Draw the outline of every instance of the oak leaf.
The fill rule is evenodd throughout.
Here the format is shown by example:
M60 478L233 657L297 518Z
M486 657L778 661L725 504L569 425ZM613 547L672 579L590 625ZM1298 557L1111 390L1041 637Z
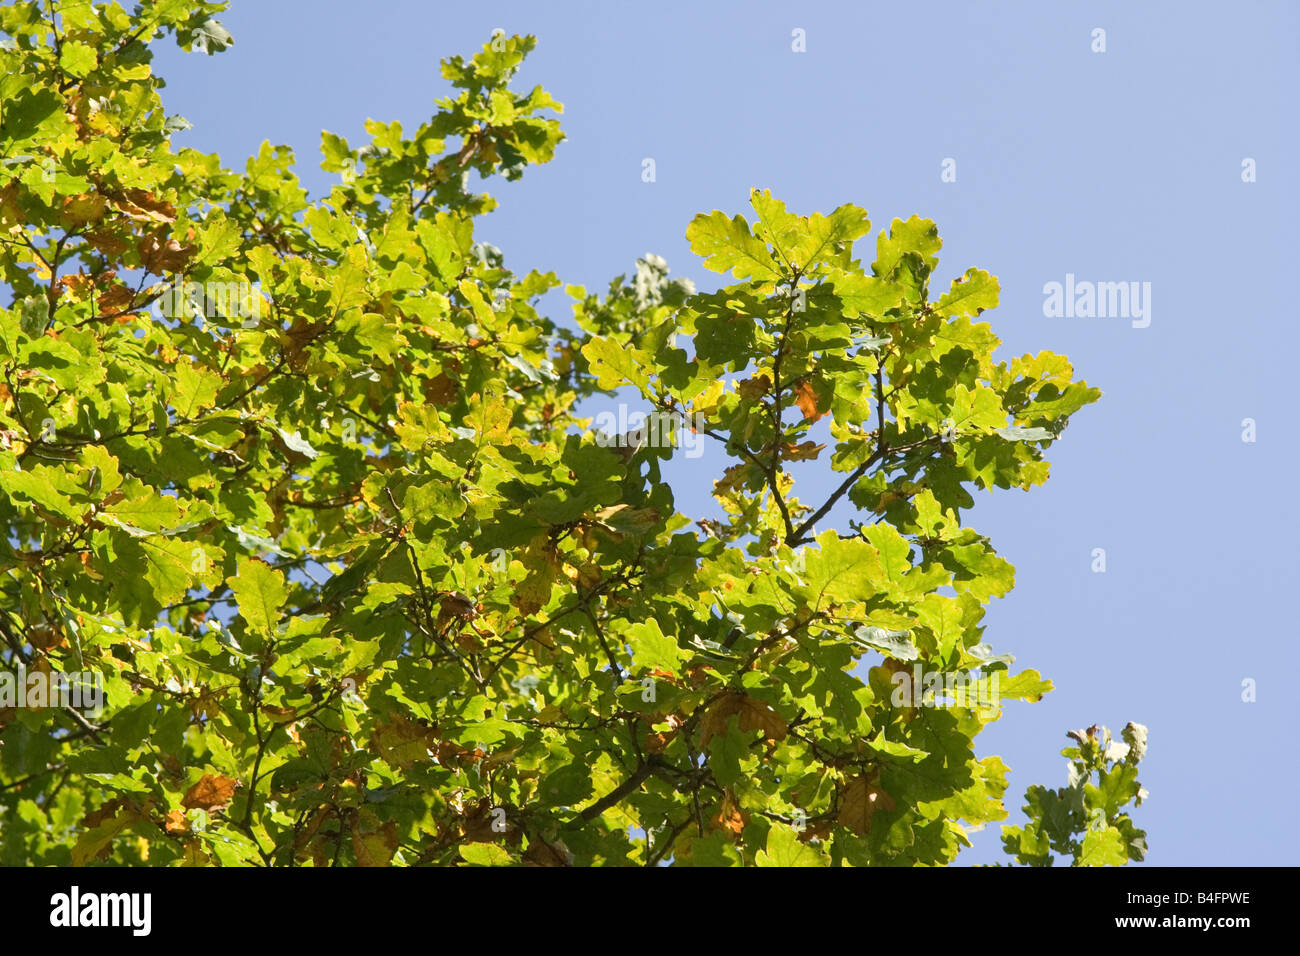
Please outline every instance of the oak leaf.
M870 777L860 775L851 779L841 790L839 815L836 822L860 835L864 835L870 831L873 817L880 810L889 811L895 809L895 802L879 784L874 775Z
M187 791L182 800L182 806L187 809L201 809L209 812L226 806L232 798L238 781L223 775L206 774Z
M767 703L740 693L728 693L716 700L709 708L701 722L701 745L705 747L713 736L726 735L728 720L733 714L737 717L738 727L744 733L760 730L765 738L771 741L784 740L788 730L786 720Z
M829 408L819 408L817 394L808 380L800 381L795 390L795 399L798 406L803 413L806 420L815 422L829 413Z

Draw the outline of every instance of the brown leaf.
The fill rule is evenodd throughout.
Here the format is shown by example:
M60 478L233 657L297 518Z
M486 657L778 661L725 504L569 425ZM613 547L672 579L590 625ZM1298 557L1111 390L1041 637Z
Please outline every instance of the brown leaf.
M130 806L128 802L121 798L116 798L106 802L97 810L87 812L83 817L82 826L87 829L92 829L104 822L115 817L119 809Z
M817 421L829 412L829 408L819 408L817 394L809 381L803 380L797 386L795 390L795 399L806 420Z
M206 774L187 791L182 800L182 806L187 809L202 809L210 812L223 807L229 803L233 796L238 781L222 775Z
M737 388L742 398L748 401L754 401L766 394L771 387L771 379L764 374L755 378L746 379L738 383Z
M798 839L804 843L827 840L831 836L833 824L829 819L822 818L808 824L798 835Z
M97 251L111 258L116 258L128 249L129 245L128 240L105 229L84 233L87 243Z
M485 753L477 748L467 749L451 741L440 741L435 748L435 759L440 766L451 768L469 767L485 758Z
M113 839L125 829L141 819L139 810L122 800L111 800L99 810L88 814L83 822L84 827L71 851L72 866L84 866L92 860L105 858L109 852Z
M728 693L714 702L709 708L700 724L701 736L701 746L706 746L712 737L726 734L728 719L736 714L739 728L744 733L761 730L765 738L772 741L782 740L787 734L787 724L783 717L767 703L738 693Z
M543 867L558 867L571 866L573 862L573 856L562 840L549 841L533 835L530 839L529 849L523 854L523 860L530 864Z
M281 338L282 345L288 357L291 367L299 370L304 367L308 357L307 350L330 326L325 322L308 322L300 316L295 318L289 329L284 332Z
M97 221L104 216L107 206L107 201L104 196L96 194L83 194L66 198L64 201L61 215L64 222L68 225L74 227Z
M517 827L513 825L508 814L503 817L498 808L492 807L490 799L484 798L464 811L462 825L463 838L465 842L498 842L503 840L508 843L518 843L520 835ZM494 824L503 819L505 823L505 832L494 828Z
M352 846L358 865L364 867L384 867L389 866L398 845L399 840L395 824L390 822L375 830L367 833L359 821L352 829Z
M760 476L760 472L748 463L739 463L724 469L723 476L714 483L714 494L723 495L739 490L754 478Z
M56 647L63 643L64 638L60 631L49 625L43 624L29 628L27 635L29 642L35 647L42 650L48 650Z
M473 602L466 596L457 592L446 592L440 598L437 626L440 631L444 631L449 623L458 620L469 620L476 616L477 611Z
M149 271L156 274L161 274L165 272L178 273L183 272L189 260L198 251L195 245L183 245L175 239L165 239L163 233L155 233L141 239L137 247L142 261Z
M62 275L58 281L59 285L66 289L77 299L84 299L95 286L97 278L83 272ZM100 277L105 281L113 275L112 270Z
M167 815L165 826L166 833L185 833L190 831L190 826L184 810L172 810Z
M99 295L96 302L96 307L101 315L113 315L129 309L133 303L134 295L130 289L119 283L114 283L104 292Z
M814 460L825 447L825 444L818 444L809 440L796 445L792 443L785 443L783 458L789 461Z
M741 810L732 790L728 787L725 791L718 813L709 818L713 828L720 830L734 837L738 837L742 832L749 819L749 815Z
M294 842L295 857L301 857L303 849L309 845L316 836L323 824L332 817L336 816L335 810L330 807L322 807L315 812L306 825L297 835Z
M292 722L297 716L297 709L290 707L276 706L263 704L260 710L269 717L272 723L281 724Z
M454 402L459 390L459 384L444 372L440 372L437 376L425 383L424 392L426 399L433 404L442 407L449 405Z
M375 725L370 741L374 748L387 763L405 770L410 768L420 761L428 761L428 751L434 738L432 729L399 713Z
M776 741L784 739L787 734L787 724L784 718L769 704L751 697L743 697L739 713L739 727L742 733L760 729L766 739Z
M838 824L852 830L859 835L864 835L870 831L873 815L880 810L889 811L895 809L895 803L888 793L882 790L874 774L870 776L855 776L841 790L839 813L837 819Z
M122 194L113 194L114 203L124 214L133 219L165 223L175 222L176 210L171 204L155 198L151 192L133 187Z

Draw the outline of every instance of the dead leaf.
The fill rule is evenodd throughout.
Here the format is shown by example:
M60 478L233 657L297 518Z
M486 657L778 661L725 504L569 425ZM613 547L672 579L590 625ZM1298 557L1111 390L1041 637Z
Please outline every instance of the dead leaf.
M85 829L79 836L71 852L72 866L83 866L92 860L106 856L114 838L131 825L142 818L138 809L121 800L111 800L98 810L88 814L83 822Z
M193 244L183 245L174 238L165 238L165 232L157 232L142 238L136 247L143 263L150 272L160 275L165 272L178 273L184 272L186 265L197 251L197 247Z
M523 854L524 861L533 865L545 867L558 867L571 866L573 862L573 856L562 840L557 839L550 841L533 835L530 839L529 849Z
M272 723L281 724L292 722L297 716L297 712L295 708L269 705L262 705L261 711L269 717Z
M789 461L813 460L817 458L821 450L825 448L825 444L817 444L810 440L797 444L785 443L783 458Z
M874 774L870 777L860 775L851 779L841 790L839 815L836 822L861 836L870 832L873 815L880 810L890 811L895 809L895 801L881 788Z
M389 867L399 841L395 823L389 822L374 830L359 820L352 829L352 846L358 865L364 867Z
M425 383L424 390L426 399L436 406L444 407L454 402L459 391L459 384L444 372L440 372L437 376Z
M101 315L114 315L127 310L133 305L134 295L130 289L119 283L114 283L104 292L99 295L96 302L96 307Z
M806 420L815 422L829 413L829 408L819 408L817 394L809 381L803 380L797 386L795 390L795 399Z
M97 251L110 258L116 258L126 251L130 244L128 240L105 229L84 233L87 243Z
M182 800L182 806L187 809L201 809L211 812L227 805L232 798L238 781L223 775L206 774L187 791Z
M738 383L737 389L742 398L748 401L756 401L770 390L772 384L770 378L764 374L755 378L746 379Z
M82 194L64 199L62 211L62 219L68 225L74 227L97 221L103 217L107 208L107 201L104 196L96 194Z
M440 597L437 624L439 631L445 630L448 624L456 620L469 620L476 616L477 611L474 603L466 596L457 592L446 592Z
M30 627L27 634L29 642L35 647L42 650L48 650L56 647L63 643L63 635L54 627L44 624Z
M776 741L784 739L788 731L785 719L767 703L738 693L728 693L714 702L709 708L700 724L701 734L701 746L706 746L712 737L726 734L728 721L732 715L736 715L739 729L746 733L760 729L767 740Z
M404 770L409 769L418 762L428 760L428 751L434 738L432 728L400 714L394 714L384 721L376 723L371 736L371 744L385 761Z
M738 837L742 832L748 821L749 815L741 810L732 790L727 788L720 806L719 812L709 819L713 828L720 830L734 837Z
M175 222L176 211L174 206L153 196L153 194L143 189L133 188L122 194L116 194L112 196L115 206L132 219L165 223Z

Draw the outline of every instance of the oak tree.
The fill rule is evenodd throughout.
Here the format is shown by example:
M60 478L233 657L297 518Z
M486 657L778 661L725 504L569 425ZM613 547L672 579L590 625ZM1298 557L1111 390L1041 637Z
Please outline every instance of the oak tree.
M976 756L975 738L1009 701L1037 701L1052 685L984 642L984 607L1013 587L1013 568L963 517L978 490L1029 488L1048 479L1046 454L1073 414L1098 397L1060 354L994 358L998 340L980 314L998 305L998 279L977 267L932 291L941 243L935 223L915 216L876 231L854 204L803 217L756 189L744 215L701 214L686 227L692 250L730 284L700 293L651 256L598 292L569 285L573 316L557 320L538 308L557 276L518 269L476 234L476 220L497 205L479 183L550 161L563 137L551 95L511 85L534 38L496 34L477 55L442 62L452 91L417 129L369 119L362 145L324 132L321 167L338 179L321 198L300 186L291 149L266 144L238 170L171 139L187 123L165 113L149 44L168 34L185 49L216 53L233 42L211 1L61 2L0 5L0 266L11 301L0 313L0 654L6 673L95 675L104 707L0 699L0 863L713 865L940 864L954 860L973 829L1006 817L1007 768L998 756ZM1049 863L1055 852L1102 864L1142 858L1145 840L1119 808L1141 794L1133 757L1093 734L1078 739L1069 791L1030 790L1030 824L1005 838L1021 863ZM682 515L662 471L684 436L709 442L721 519ZM619 400L659 417L659 439L613 442L591 426L592 412ZM834 477L830 494L810 497L790 468L811 461Z

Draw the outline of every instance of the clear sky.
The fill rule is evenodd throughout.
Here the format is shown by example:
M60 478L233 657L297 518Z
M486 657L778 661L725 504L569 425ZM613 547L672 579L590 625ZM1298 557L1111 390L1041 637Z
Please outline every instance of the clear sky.
M215 152L237 169L264 139L296 149L304 185L320 196L334 178L318 169L322 128L363 143L366 117L418 125L445 91L438 59L476 51L496 27L540 38L517 83L544 86L564 104L567 139L550 166L529 169L522 182L485 185L503 205L480 223L478 237L500 246L515 271L538 268L596 290L650 251L707 290L720 283L690 255L683 230L698 211L745 212L749 187L767 188L802 215L850 202L867 208L877 229L916 213L935 220L945 243L933 290L975 265L1000 277L1002 306L987 314L1006 357L1047 349L1065 353L1103 399L1075 415L1063 441L1051 447L1052 476L1046 487L981 496L969 520L1017 567L1017 587L988 610L985 640L1053 679L1057 689L1036 705L1013 702L976 743L1010 764L1012 823L1027 784L1064 785L1066 729L1136 720L1151 728L1142 779L1151 796L1135 814L1156 865L1297 864L1300 844L1285 795L1300 789L1295 750L1297 628L1285 596L1297 585L1296 437L1287 431L1295 401L1296 119L1300 6L1285 2L847 2L471 3L238 0L222 18L237 43L215 58L157 45L167 108L196 124L176 142ZM1128 318L1045 318L1043 286L1075 280L1150 283L1150 326L1136 329ZM725 464L715 448L670 470L679 510L694 517L715 513L707 485ZM958 862L1005 860L996 824ZM642 182L642 159L656 160L656 182ZM956 182L940 181L944 159L956 160ZM1105 548L1106 573L1093 572L1093 549ZM1257 182L1243 182L1243 159L1254 159ZM1256 681L1256 702L1242 702L1244 679ZM1256 442L1242 441L1244 418L1256 422ZM806 53L792 51L793 30L805 31ZM546 300L556 317L569 314L563 297ZM1105 29L1105 53L1093 52L1095 27Z

